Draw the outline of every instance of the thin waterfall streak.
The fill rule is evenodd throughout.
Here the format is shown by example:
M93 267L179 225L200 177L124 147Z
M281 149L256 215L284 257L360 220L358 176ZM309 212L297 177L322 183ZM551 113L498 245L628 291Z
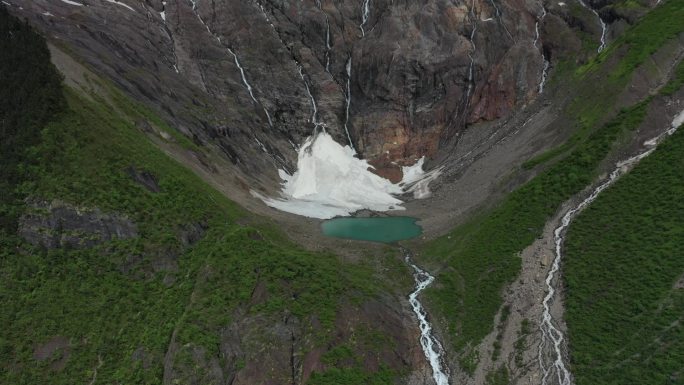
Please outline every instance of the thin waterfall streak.
M243 68L240 63L238 58L234 51L230 48L227 48L228 52L233 56L235 65L237 66L240 72L243 83L248 91L249 94L254 103L259 103L254 95L253 90L251 86L247 80L244 69Z
M606 43L607 26L606 24L599 15L598 12L595 12L598 18L602 28L602 32L600 40L600 45L598 49L598 53L602 52L603 49L605 49Z
M503 21L501 17L502 14L499 8L494 1L495 0L490 0L490 2L494 8L496 13L497 19L499 23L504 29L511 40L515 41L515 40Z
M476 34L477 28L477 23L475 17L474 10L474 0L470 11L471 15L472 22L473 28L470 35L470 40L472 51L468 53L470 59L470 63L468 73L468 85L466 91L466 103L469 103L469 99L472 91L473 86L474 70L474 55L476 51L476 47L474 39Z
M313 125L314 123L314 136L320 126L324 132L326 131L325 124L318 121L318 111L317 104L313 95L311 91L308 83L303 72L301 65L298 65L299 74L304 84L311 103L312 109L312 114L310 120Z
M330 28L329 19L327 15L327 13L325 18L326 22L326 43L325 62L326 60L325 68L326 72L330 73L329 69L330 61L330 53L332 46L331 48L330 41Z
M602 52L606 45L607 24L603 20L600 16L598 12L587 4L582 0L577 0L583 7L591 11L597 18L601 26L602 30L600 40L600 44L597 50L598 53Z
M544 89L545 83L547 81L548 75L548 71L550 66L550 62L546 59L544 55L542 53L543 65L540 82L538 88L538 93L540 94L542 93Z
M362 5L362 22L359 27L362 33L362 37L365 37L365 33L364 26L367 22L369 18L370 12L370 0L364 0L363 4Z
M349 120L349 115L351 100L351 91L350 87L352 64L352 57L350 53L346 66L347 81L346 82L346 101L345 118L345 122L344 126L345 130L349 143L350 147L356 152L349 132L348 124Z
M254 94L252 87L248 81L246 76L245 71L240 62L236 53L229 47L227 47L227 51L233 56L234 62L240 72L242 81L250 96L253 102L262 106L262 108L266 116L268 121L269 127L273 127L273 122L269 112L265 106L257 100ZM208 33L215 38L220 45L222 45L222 41L220 37L212 32L208 25L205 23L197 11L197 4L199 0L190 0L192 4L192 9L195 14L202 25L204 25Z
M544 53L543 46L542 47L538 47L541 55L543 64L542 69L540 80L538 87L538 94L542 94L548 75L548 70L550 66L550 63L547 59ZM546 10L542 2L542 15L535 24L535 38L533 42L534 47L537 48L537 44L540 38L539 24L542 23L547 14Z

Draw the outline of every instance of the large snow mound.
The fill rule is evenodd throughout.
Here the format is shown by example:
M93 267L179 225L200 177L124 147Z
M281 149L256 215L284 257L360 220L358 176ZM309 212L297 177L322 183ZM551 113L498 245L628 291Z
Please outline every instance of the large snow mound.
M314 218L327 219L339 216L347 216L356 211L366 209L378 211L403 210L402 201L394 196L413 190L415 195L426 195L427 183L421 184L426 179L432 180L433 173L425 174L422 170L424 159L419 160L416 165L404 168L404 180L396 185L368 170L372 167L366 161L355 157L356 153L350 146L341 146L325 131L313 137L308 138L299 150L298 157L297 170L292 176L280 169L279 173L284 182L280 198L265 197L255 192L252 194L263 200L267 205L283 211ZM420 184L420 194L414 192Z

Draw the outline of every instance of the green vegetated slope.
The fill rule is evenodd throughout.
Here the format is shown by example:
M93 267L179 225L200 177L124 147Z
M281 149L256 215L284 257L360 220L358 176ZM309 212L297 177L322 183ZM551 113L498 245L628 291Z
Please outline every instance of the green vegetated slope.
M658 149L602 194L572 222L566 238L564 276L567 288L565 317L568 325L572 368L577 384L684 384L684 133L681 129L660 145Z
M446 321L447 335L459 358L462 367L467 371L474 370L479 358L467 347L478 343L492 329L494 317L500 306L502 289L516 277L520 268L520 259L517 254L541 234L544 224L557 210L560 204L589 185L597 175L597 167L611 149L616 140L636 128L643 119L649 99L620 112L617 117L605 124L597 125L602 115L612 107L617 90L623 87L632 71L647 58L643 52L652 53L676 35L675 31L684 31L682 20L682 0L672 0L663 4L649 13L637 24L625 33L625 37L615 44L620 47L609 49L614 54L622 52L615 61L620 68L630 68L617 78L606 82L607 87L612 93L599 102L602 110L597 110L595 78L590 85L581 83L588 72L609 73L611 69L605 66L607 56L593 64L591 69L586 69L572 76L578 84L579 94L570 111L578 123L577 131L566 148L566 155L543 171L536 177L510 194L492 210L477 216L448 234L428 244L423 250L424 257L447 265L437 277L437 285L427 290L431 310ZM643 29L668 32L662 36L650 35L652 39L634 38L635 34Z
M587 63L577 68L567 61L556 64L558 68L554 70L554 82L563 78L562 87L577 87L580 96L574 99L567 112L576 119L576 130L568 141L529 160L522 165L524 169L529 169L569 152L575 144L584 141L587 137L605 118L606 112L611 110L615 100L615 96L621 92L629 81L635 69L646 62L648 58L669 41L677 38L684 30L684 0L670 0L661 4L641 18L637 24L630 28L603 51ZM589 75L600 73L599 78L592 78L592 81L584 81ZM653 66L652 71L661 71Z
M0 384L63 384L86 383L97 375L97 383L161 383L164 357L175 329L178 346L200 346L208 357L219 357L219 332L240 316L287 314L299 320L313 346L328 346L340 302L355 304L375 296L380 287L369 265L344 263L332 254L307 252L285 240L281 233L267 224L249 224L248 214L158 150L136 126L136 122L150 121L148 114L113 90L106 103L95 94L85 97L68 88L62 92L44 42L29 28L17 23L0 8L0 35L3 66L23 70L3 73L2 107L15 100L2 114L13 118L15 132L3 126L3 175L18 175L2 185L1 214L14 213L14 225L0 229ZM124 215L137 225L138 237L108 241L90 248L46 248L31 246L16 235L16 223L27 196L31 200L58 200L87 211L96 207L104 212ZM332 383L338 378L363 378L384 384L392 371L368 372L355 362L342 364L329 381L319 375L318 383ZM130 168L153 174L160 191L149 190L129 176ZM38 359L38 348L58 338L68 341L49 353L47 358ZM191 244L181 241L185 230L202 227L201 239ZM185 352L190 372L206 370L193 365L191 353ZM252 291L261 283L263 290L258 300L252 300ZM391 345L392 341L373 339L374 347ZM367 343L359 332L351 346ZM235 364L237 370L249 363L244 357ZM144 356L134 361L134 352L143 350ZM317 326L305 327L310 319L317 319ZM7 143L12 143L12 152L4 152ZM16 82L5 82L5 75L15 78ZM55 108L44 109L56 99ZM371 339L377 332L367 331Z
M0 6L0 33L6 35L0 37L0 96L0 211L0 230L13 232L16 227L16 220L21 206L21 197L15 194L12 187L25 179L21 166L26 160L24 149L38 142L40 129L55 113L62 110L65 104L60 85L61 78L50 62L49 53L42 42L42 38L31 31L31 26L9 16L4 6Z

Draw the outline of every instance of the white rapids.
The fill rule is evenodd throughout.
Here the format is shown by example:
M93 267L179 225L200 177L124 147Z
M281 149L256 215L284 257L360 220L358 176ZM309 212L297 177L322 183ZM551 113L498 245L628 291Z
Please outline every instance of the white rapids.
M434 277L414 264L411 260L408 253L404 251L406 263L414 270L414 279L416 283L415 290L409 294L409 302L419 321L419 325L421 333L420 342L426 358L430 364L433 372L433 379L437 385L448 385L449 374L447 368L443 363L443 358L444 350L441 344L432 333L432 328L427 318L427 314L418 299L418 295L434 281Z
M644 142L647 149L636 155L618 163L607 179L597 186L587 198L574 208L565 213L560 224L554 231L555 255L552 267L545 281L548 291L543 301L543 308L542 321L540 326L542 337L539 347L539 364L543 374L541 385L548 385L550 378L557 378L557 385L572 385L572 377L563 357L564 334L554 325L553 317L550 312L550 304L554 298L556 291L554 284L555 276L559 269L562 256L562 247L566 230L576 215L592 203L599 195L603 191L610 186L621 176L627 172L642 159L651 154L665 137L672 135L684 121L684 109L673 119L670 127L665 131L656 137ZM544 354L546 346L552 346L552 353L551 362L545 362L548 357Z

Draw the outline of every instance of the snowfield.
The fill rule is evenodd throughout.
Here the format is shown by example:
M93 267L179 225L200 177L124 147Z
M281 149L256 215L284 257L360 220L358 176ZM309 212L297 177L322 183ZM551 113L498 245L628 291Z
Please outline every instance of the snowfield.
M269 206L290 213L314 218L327 219L339 216L347 216L359 210L366 209L377 211L403 210L402 203L396 196L408 192L413 192L416 199L429 196L428 183L439 175L438 170L426 174L422 169L424 158L420 159L415 165L403 168L405 178L397 185L371 172L372 166L365 160L355 158L356 152L349 146L343 146L338 143L326 132L322 132L314 137L309 137L298 151L297 171L291 175L280 169L279 173L284 182L280 198L265 197L253 191L253 195L261 199Z

